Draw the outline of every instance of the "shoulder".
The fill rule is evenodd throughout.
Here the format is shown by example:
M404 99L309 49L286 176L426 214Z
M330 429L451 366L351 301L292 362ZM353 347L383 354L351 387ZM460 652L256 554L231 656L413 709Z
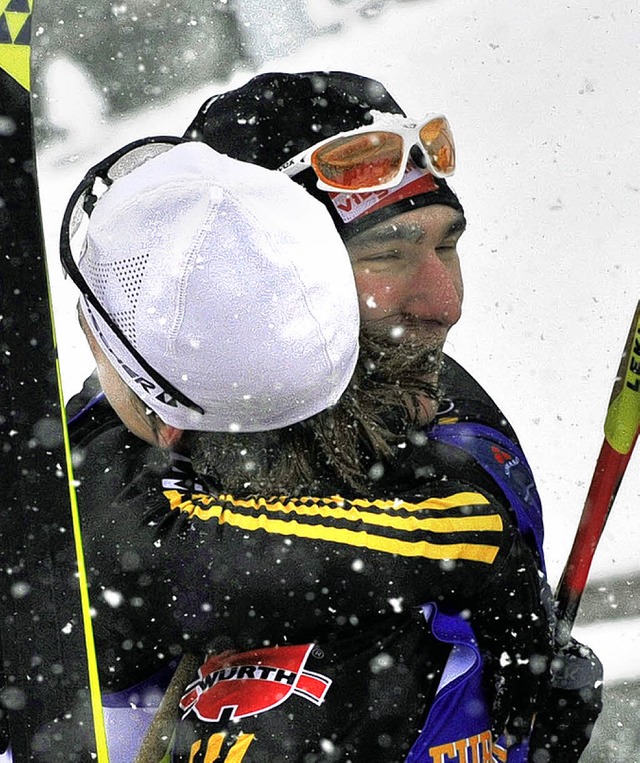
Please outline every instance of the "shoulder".
M461 471L476 480L509 505L514 512L520 528L544 569L542 508L533 473L515 432L498 406L475 379L461 366L448 357L445 367L446 398L436 420L428 433L429 439L437 445Z
M476 485L437 474L424 481L414 489L399 491L394 494L385 490L382 495L352 496L341 495L273 497L258 496L238 497L184 489L179 481L165 479L163 495L166 503L154 519L157 526L174 531L186 520L192 523L197 533L213 534L218 540L237 533L237 539L253 538L252 543L271 540L278 549L285 538L296 541L299 548L333 550L335 560L345 554L349 560L355 548L370 559L388 555L417 561L453 559L491 567L509 549L513 536L513 523L508 509L487 491ZM174 515L173 527L167 521L167 515Z
M496 402L473 376L459 363L449 356L445 355L444 366L442 377L442 385L445 398L444 405L459 418L465 420L473 420L491 427L499 431L517 445L519 445L518 437L514 429ZM445 407L441 414L448 414Z

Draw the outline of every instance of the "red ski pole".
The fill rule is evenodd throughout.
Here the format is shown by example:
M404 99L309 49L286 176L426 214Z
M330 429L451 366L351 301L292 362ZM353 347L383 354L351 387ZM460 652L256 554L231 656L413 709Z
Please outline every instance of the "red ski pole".
M608 407L604 427L604 439L594 471L573 545L556 592L556 607L558 618L556 637L559 646L568 643L596 548L601 537L640 430L640 301L633 319Z

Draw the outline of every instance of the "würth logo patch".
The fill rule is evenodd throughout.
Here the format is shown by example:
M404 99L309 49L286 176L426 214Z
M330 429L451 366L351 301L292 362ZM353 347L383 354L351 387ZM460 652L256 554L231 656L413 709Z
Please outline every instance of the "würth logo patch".
M213 656L198 670L198 679L188 686L180 702L180 707L185 713L194 712L202 721L213 722L235 720L265 712L281 704L294 694L318 705L322 704L332 681L324 676L304 669L315 644L271 648L242 653Z

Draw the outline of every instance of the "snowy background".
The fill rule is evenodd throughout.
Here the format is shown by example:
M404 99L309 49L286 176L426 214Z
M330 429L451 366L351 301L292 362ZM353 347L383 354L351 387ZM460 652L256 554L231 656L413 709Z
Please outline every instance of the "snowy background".
M602 438L602 424L621 351L640 292L640 259L636 240L640 206L640 145L639 116L640 12L634 0L526 3L515 0L290 0L273 5L256 0L229 0L224 11L234 14L236 37L224 34L209 43L228 70L203 82L201 74L183 78L181 95L158 79L145 103L115 108L111 89L67 55L46 58L47 47L40 48L41 70L36 86L41 137L38 165L65 395L72 395L93 366L75 320L75 290L62 279L56 256L60 220L68 196L91 163L130 140L152 134L181 134L202 102L212 93L238 86L258 71L347 69L380 79L411 116L440 110L448 115L456 136L460 166L453 183L464 204L470 226L461 243L466 289L464 318L451 333L447 351L466 366L495 397L518 432L536 474L545 509L547 557L551 582L555 586L570 548ZM640 470L636 452L596 556L576 635L594 647L604 662L608 703L587 760L640 762ZM103 21L105 34L110 23L137 22L124 3L113 6ZM183 44L179 60L190 65L202 53ZM103 78L120 59L116 54L100 64ZM49 40L52 29L36 22L37 35ZM181 27L199 31L197 15ZM145 77L144 64L138 63L131 77ZM225 39L234 51L225 60Z

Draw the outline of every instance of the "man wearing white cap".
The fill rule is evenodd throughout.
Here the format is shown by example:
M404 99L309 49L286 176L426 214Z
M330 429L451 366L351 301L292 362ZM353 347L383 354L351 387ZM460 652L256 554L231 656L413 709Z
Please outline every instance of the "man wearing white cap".
M411 474L408 484L386 483L374 440L386 427L370 397L377 388L397 415L403 394L378 379L372 358L382 349L378 338L365 338L365 355L358 365L359 301L348 253L325 208L284 174L237 162L201 144L151 140L118 152L93 169L70 201L63 239L63 264L81 290L80 313L107 399L92 403L70 421L78 463L76 475L110 754L114 761L133 761L152 715L143 708L166 684L181 653L194 654L196 662L178 687L172 710L182 717L170 741L165 729L145 742L146 760L196 761L203 760L340 760L381 761L423 759L422 747L435 750L466 738L474 751L501 750L500 729L527 724L549 653L547 618L541 599L536 565L508 510L480 484L447 472L443 448L418 436L396 440L400 451L429 448L432 471ZM492 689L476 668L455 696L440 689L481 659L466 619L470 613L483 651L538 661L538 673L522 672L519 693ZM57 722L42 726L33 744L36 760L90 760L92 745L76 708L64 708ZM465 662L451 661L451 639L464 641ZM371 451L356 442L362 426L372 433ZM506 635L496 640L490 624L497 616ZM504 610L498 591L514 591ZM437 363L425 356L419 361L436 373ZM370 465L367 475L357 473L365 458ZM536 617L523 623L522 610Z
M94 211L78 267L90 289L80 299L81 312L90 328L91 345L98 351L101 380L108 395L113 369L136 395L168 425L164 438L174 437L177 430L232 432L278 429L307 418L337 402L352 375L358 355L359 318L354 279L345 247L323 208L283 175L234 161L199 144L184 144L160 154L114 185ZM314 236L294 227L276 208L275 198L288 215L305 219Z

